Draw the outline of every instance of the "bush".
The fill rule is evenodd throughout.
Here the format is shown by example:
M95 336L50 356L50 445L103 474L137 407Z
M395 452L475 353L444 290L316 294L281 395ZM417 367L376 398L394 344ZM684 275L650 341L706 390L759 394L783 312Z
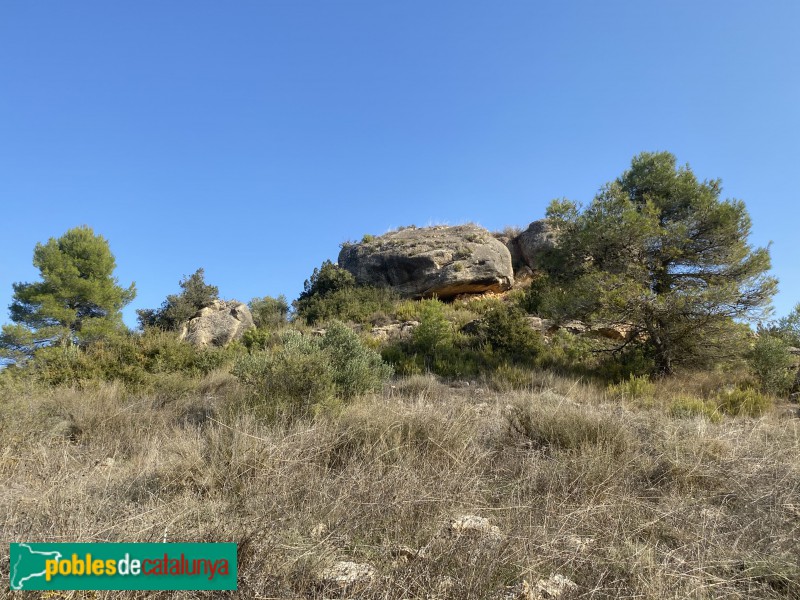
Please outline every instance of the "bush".
M712 422L717 422L721 419L721 415L714 403L692 396L679 396L674 398L669 406L669 414L676 418L684 418L698 416L702 416L708 419Z
M383 382L389 379L393 373L392 368L382 361L380 354L364 346L357 334L345 325L339 322L334 322L329 325L325 335L321 339L320 346L327 354L334 372L333 378L338 394L345 398L351 398L357 395L380 389Z
M74 384L91 381L119 381L135 386L146 384L152 381L155 375L178 373L189 376L205 375L232 361L240 351L240 346L233 344L226 348L198 349L188 343L180 341L174 333L151 328L140 334L131 333L116 336L96 342L85 347L50 347L39 349L21 372L27 376L49 385Z
M304 290L298 298L298 302L302 301L313 296L323 296L339 290L354 287L356 284L354 276L348 271L331 262L330 260L325 260L319 268L315 268L310 278L304 282Z
M303 417L311 415L326 407L332 407L342 401L347 401L358 395L377 390L392 374L391 367L383 363L379 354L363 345L356 334L342 323L333 322L322 337L304 336L296 331L287 331L280 335L279 345L272 349L257 351L242 357L235 364L233 372L274 413Z
M427 363L432 363L438 354L453 347L453 325L446 319L444 307L440 301L433 299L420 302L420 324L414 330L412 336L413 346L416 351L424 356Z
M606 388L609 395L617 399L624 400L651 400L655 393L655 384L651 382L649 377L645 376L636 376L631 374L628 379L616 384L610 385Z
M155 328L172 331L176 331L200 309L211 304L214 300L218 299L218 290L216 286L207 285L204 280L204 270L201 268L189 277L185 277L178 283L182 290L180 294L168 295L166 299L158 309L137 309L138 320L142 329Z
M789 346L787 342L773 335L765 334L760 336L747 356L748 362L759 383L762 392L779 396L787 394L793 384L794 376L792 369L794 365L794 359L788 350Z
M250 310L255 324L257 328L267 328L274 329L286 324L289 311L289 305L284 295L280 295L276 298L266 296L262 298L254 298L248 304Z
M765 413L772 405L772 400L768 397L751 388L737 389L730 391L725 391L718 395L716 399L716 403L719 410L724 413L733 416L743 416L758 417Z
M506 361L517 364L531 365L538 356L542 353L544 346L541 334L533 330L525 317L525 313L519 308L508 305L499 301L495 306L485 312L480 324L478 334L479 342L489 344L496 353Z
M384 318L386 313L392 313L396 300L396 295L389 288L378 288L366 287L348 287L333 291L323 295L313 295L296 302L296 316L310 326L333 320L365 324Z
M321 348L317 339L304 336L295 331L287 331L282 336L282 344L278 349L255 352L241 357L236 362L232 372L244 384L250 387L257 398L275 414L283 413L292 416L307 416L333 399L335 392L334 376L333 369L327 355Z

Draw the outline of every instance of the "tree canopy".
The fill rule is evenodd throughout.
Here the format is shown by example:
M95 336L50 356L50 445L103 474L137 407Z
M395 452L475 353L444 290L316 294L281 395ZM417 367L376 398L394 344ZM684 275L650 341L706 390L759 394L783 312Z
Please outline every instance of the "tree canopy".
M629 328L625 342L616 350L633 347L643 349L653 361L657 372L668 375L680 363L698 365L738 351L731 339L741 332L740 322L762 317L776 291L777 281L767 274L771 262L767 248L753 248L748 243L751 221L741 200L721 200L721 180L699 181L688 166L678 167L672 153L641 153L632 160L631 168L603 188L585 210L571 201L553 201L547 215L558 234L559 242L555 258L548 263L554 293L559 300L550 302L551 309L562 312L559 316L618 324Z
M64 345L86 342L124 328L120 310L135 298L135 283L126 288L121 287L113 274L116 264L107 241L87 226L72 228L58 239L52 238L45 244L38 243L34 250L33 263L40 271L41 281L30 283L15 283L12 303L10 307L10 318L16 324L4 326L0 338L0 352L3 356L16 359L31 355L37 347L56 343Z
M158 309L137 309L138 318L141 328L152 327L173 331L179 329L182 323L188 320L200 309L211 304L214 300L218 299L219 289L215 286L206 284L204 278L204 269L199 268L194 274L179 281L182 293L168 295L166 299Z

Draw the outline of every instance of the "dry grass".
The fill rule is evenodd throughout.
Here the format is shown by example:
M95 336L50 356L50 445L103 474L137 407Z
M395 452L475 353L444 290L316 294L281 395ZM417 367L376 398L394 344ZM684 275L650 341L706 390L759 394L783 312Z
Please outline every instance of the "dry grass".
M218 372L198 381L173 380L159 393L135 397L119 386L101 385L89 390L21 389L0 399L0 509L6 541L231 541L239 543L239 593L246 598L317 598L337 596L320 584L319 572L338 559L372 564L377 572L371 583L343 597L376 598L503 598L516 585L560 573L579 586L561 598L800 598L800 422L773 411L757 419L724 417L716 423L702 417L671 418L668 408L672 395L698 393L689 383L671 382L655 389L652 402L613 400L603 388L535 372L514 391L479 383L451 388L428 376L398 380L380 396L363 398L335 415L289 425L259 421L233 378ZM498 527L500 536L442 535L444 524L458 515L479 515ZM130 593L126 597L220 597L222 593ZM5 544L0 567L7 572L9 546ZM96 592L92 598L118 597L120 592ZM83 593L71 592L56 597L81 598Z

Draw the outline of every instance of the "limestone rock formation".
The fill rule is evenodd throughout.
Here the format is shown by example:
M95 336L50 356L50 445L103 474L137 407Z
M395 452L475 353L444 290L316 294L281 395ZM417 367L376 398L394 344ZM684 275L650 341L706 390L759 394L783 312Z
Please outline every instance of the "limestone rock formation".
M414 330L419 325L419 321L411 320L409 321L397 322L379 326L373 326L370 332L372 337L381 341L396 340L407 340L411 338Z
M180 333L180 339L185 340L201 348L212 346L223 347L241 338L246 331L255 327L253 319L249 309L245 304L234 300L229 301L215 300L212 304L201 309L189 321L184 324Z
M417 298L437 296L441 299L449 299L461 294L505 291L513 285L514 277L510 254L506 246L483 228L474 225L421 227L411 227L394 231L361 243L344 245L338 257L339 266L353 274L359 284L393 288L402 297Z
M530 223L527 229L514 238L511 243L514 247L514 254L518 255L521 263L531 269L535 270L541 268L541 262L542 254L548 250L554 248L557 242L557 232L546 218Z

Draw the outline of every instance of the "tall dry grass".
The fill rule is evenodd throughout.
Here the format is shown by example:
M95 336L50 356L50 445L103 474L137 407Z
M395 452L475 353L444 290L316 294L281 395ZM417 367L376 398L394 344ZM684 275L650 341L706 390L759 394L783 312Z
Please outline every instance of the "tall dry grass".
M165 379L159 391L134 395L119 385L101 384L84 389L27 387L6 393L0 401L0 505L4 538L0 568L8 572L8 541L236 541L239 545L239 591L235 594L191 592L127 593L124 597L363 598L519 598L519 585L560 573L578 585L561 598L800 598L800 421L773 410L758 418L724 416L716 422L702 416L673 417L667 408L677 395L715 393L711 383L674 381L657 385L650 400L619 398L600 387L542 372L529 374L509 389L487 380L451 387L427 375L397 380L381 394L362 398L335 414L289 423L261 420L246 393L230 375L216 372L202 379ZM319 573L339 559L371 564L377 573L360 589L338 593L321 583ZM449 520L462 515L483 516L499 529L499 536L441 535ZM48 598L118 598L120 592L65 592Z

